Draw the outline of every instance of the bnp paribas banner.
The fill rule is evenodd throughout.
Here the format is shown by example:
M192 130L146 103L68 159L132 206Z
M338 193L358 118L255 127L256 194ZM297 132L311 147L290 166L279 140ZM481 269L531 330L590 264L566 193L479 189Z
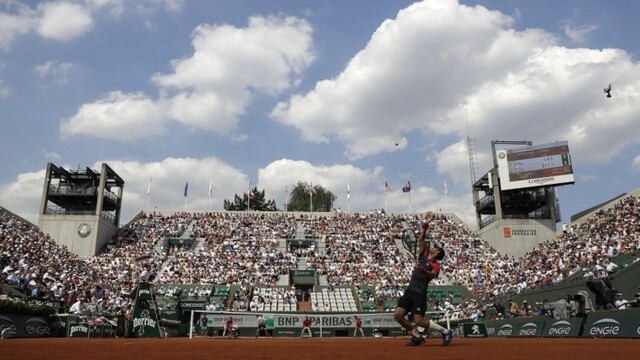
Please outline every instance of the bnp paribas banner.
M588 313L582 336L595 337L625 337L640 338L640 309L636 308L632 309L594 312Z
M159 323L152 295L147 283L141 283L136 287L135 294L136 294L135 298L133 315L131 325L131 331L130 335L133 337L142 337L146 338L153 337L160 337L160 330Z
M290 314L265 314L265 322L268 328L301 328L305 316L309 316L312 328L318 327L331 328L353 328L355 325L355 318L353 314L324 314L320 315L308 314L310 315L292 313ZM208 326L221 328L228 317L231 316L235 324L242 328L249 327L257 327L257 316L252 316L242 315L206 314ZM393 313L377 313L374 315L360 314L356 315L362 319L364 328L376 328L380 329L397 328L400 326L393 317Z

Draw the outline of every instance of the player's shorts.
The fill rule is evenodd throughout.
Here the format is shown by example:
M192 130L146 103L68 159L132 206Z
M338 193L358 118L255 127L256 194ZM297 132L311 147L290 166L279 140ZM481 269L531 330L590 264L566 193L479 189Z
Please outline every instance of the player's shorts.
M259 324L258 326L258 330L264 330L266 329L266 325L264 324Z
M398 306L415 315L416 314L424 317L425 315L427 299L426 292L417 292L410 289L407 289L403 295L399 298L398 302Z

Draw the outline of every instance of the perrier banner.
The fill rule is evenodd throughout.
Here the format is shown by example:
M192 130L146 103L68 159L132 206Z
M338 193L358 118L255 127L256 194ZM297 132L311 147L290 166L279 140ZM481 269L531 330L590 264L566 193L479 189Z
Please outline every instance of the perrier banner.
M146 338L161 338L158 318L154 299L147 283L141 281L134 291L135 295L133 315L130 335L131 337Z

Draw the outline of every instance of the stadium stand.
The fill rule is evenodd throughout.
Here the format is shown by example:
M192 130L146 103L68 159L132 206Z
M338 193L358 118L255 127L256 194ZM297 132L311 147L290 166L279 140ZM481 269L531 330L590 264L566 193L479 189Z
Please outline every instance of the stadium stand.
M174 308L179 299L205 299L208 307L237 311L266 311L289 312L308 308L316 312L391 311L408 282L413 262L411 255L399 248L397 242L404 228L418 229L422 214L337 214L333 216L318 214L203 212L142 213L120 229L99 256L81 258L58 246L36 227L4 209L0 209L0 258L3 276L2 291L5 296L28 298L53 304L61 312L65 312L80 298L87 313L113 312L122 314L131 307L130 294L146 268L155 274L153 282L159 308ZM447 255L442 265L444 278L429 288L432 309L448 309L454 318L474 318L514 296L612 275L637 263L640 246L640 198L634 194L620 198L606 208L591 213L519 259L510 258L495 251L458 219L443 215L437 217L427 236L445 246ZM310 298L300 297L300 292L291 288L289 271L308 266L318 274L319 282L310 291ZM314 245L290 250L286 239L298 239L302 234ZM625 297L633 298L632 290L638 283L622 287Z

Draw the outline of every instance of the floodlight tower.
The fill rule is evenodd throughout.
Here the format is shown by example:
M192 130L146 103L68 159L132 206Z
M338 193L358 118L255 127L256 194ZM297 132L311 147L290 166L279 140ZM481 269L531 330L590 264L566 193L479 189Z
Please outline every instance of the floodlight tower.
M83 170L67 170L48 162L45 175L44 184L39 212L39 227L60 245L65 246L72 252L80 256L86 257L93 256L99 253L117 230L120 219L124 180L104 162L99 173L87 167Z

